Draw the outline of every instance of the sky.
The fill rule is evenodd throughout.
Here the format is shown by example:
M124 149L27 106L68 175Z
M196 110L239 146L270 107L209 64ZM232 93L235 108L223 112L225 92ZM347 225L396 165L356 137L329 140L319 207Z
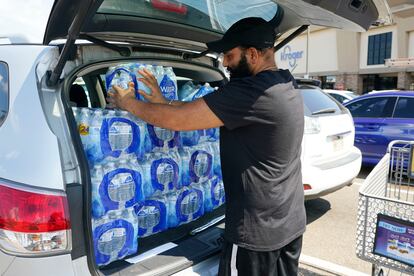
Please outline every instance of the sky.
M0 20L0 38L8 37L14 43L24 42L37 43L42 43L45 30L49 16L54 0L0 0L1 13Z

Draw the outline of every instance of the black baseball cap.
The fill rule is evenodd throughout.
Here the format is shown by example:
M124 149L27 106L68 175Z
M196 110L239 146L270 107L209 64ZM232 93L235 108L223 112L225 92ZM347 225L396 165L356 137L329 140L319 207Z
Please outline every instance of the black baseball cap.
M240 20L235 23L228 29L220 40L209 42L207 44L208 49L213 52L220 53L225 52L238 46L244 46L255 47L260 49L273 47L275 42L276 36L274 28L265 20L261 18L257 17L249 17Z

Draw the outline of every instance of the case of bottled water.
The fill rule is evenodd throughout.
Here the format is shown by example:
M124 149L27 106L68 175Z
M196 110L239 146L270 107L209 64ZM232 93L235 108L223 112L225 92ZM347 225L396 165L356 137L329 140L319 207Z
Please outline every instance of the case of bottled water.
M142 164L144 175L144 193L147 198L152 196L153 194L166 193L175 189L179 189L181 185L180 182L181 173L180 170L180 166L181 162L179 154L175 151L172 151L167 153L161 152L157 152L151 153L146 155L146 158Z
M95 165L92 175L92 213L94 217L99 217L111 210L117 210L132 207L138 202L144 200L143 183L143 178L141 168L136 166L132 167L126 158L117 162L108 162L105 166L99 165Z
M170 149L178 147L180 141L179 132L162 128L147 124L147 131L149 139L149 142L146 146L146 152L159 151L169 151Z
M188 186L192 183L197 183L204 180L209 179L213 176L213 156L211 151L211 147L206 143L191 147L183 147L180 152L182 164L182 186Z
M101 162L111 160L117 160L129 155L135 155L138 159L142 159L145 152L145 141L147 134L146 124L142 121L132 116L127 111L121 111L97 109L82 108L77 117L78 128L82 143L87 156L88 160L91 165Z
M125 155L135 154L138 158L142 158L145 150L144 146L146 131L144 127L146 125L141 121L136 119L132 119L128 113L129 112L121 111L117 113L111 109L103 120L100 132L100 146L103 156L108 157L112 160L121 158Z
M105 80L106 88L107 91L112 91L112 85L116 85L124 89L127 89L130 82L134 83L135 92L138 99L139 95L137 92L137 86L138 88L137 80L135 74L129 69L131 69L129 64L124 64L119 66L111 67L109 68L105 76Z
M96 263L101 266L116 260L121 259L128 255L135 254L138 249L138 220L132 209L125 209L121 211L114 211L99 219L92 219L92 224L95 258Z
M166 230L168 227L168 202L165 194L145 200L139 203L134 206L135 215L136 213L138 220L138 236L143 237L147 236Z
M144 84L140 79L144 77L139 72L139 70L148 69L156 78L161 91L165 98L169 100L178 100L177 85L176 76L172 68L172 67L155 66L150 64L134 63L127 63L115 67L111 67L106 74L106 87L107 91L111 90L113 85L117 85L124 89L128 88L128 83L132 81L134 84L137 99L144 100L146 99L138 93L138 90L142 90L147 94L151 94L151 89Z
M197 188L191 188L193 187L188 188L186 187L179 191L176 201L175 205L175 209L177 218L179 224L184 224L192 221L200 217L204 214L204 196L203 191Z

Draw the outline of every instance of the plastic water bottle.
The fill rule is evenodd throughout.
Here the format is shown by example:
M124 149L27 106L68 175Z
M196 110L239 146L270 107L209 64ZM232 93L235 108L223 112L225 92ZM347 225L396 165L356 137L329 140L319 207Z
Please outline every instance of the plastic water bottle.
M134 150L136 157L140 160L142 160L146 151L145 147L147 142L150 142L146 139L150 139L147 136L147 124L143 121L127 112L127 116L126 117L134 123L136 127L134 128L133 135L133 143L136 143L136 149Z
M209 83L206 83L198 89L194 94L192 98L192 100L193 100L204 97L206 95L214 91L214 88L211 87Z
M105 210L103 206L99 191L100 186L104 178L104 173L102 165L99 164L94 166L91 173L92 195L92 215L94 218L98 218L102 217L105 213Z
M133 136L132 128L130 124L121 121L113 120L109 126L109 142L113 151L117 151L118 150L122 152L124 152L131 144Z
M137 87L136 83L136 79L134 75L130 70L130 66L127 64L124 65L122 65L114 67L110 67L105 76L106 83L106 87L107 91L111 91L113 90L112 86L115 85L119 86L123 89L128 89L129 87L129 83L133 81L135 88Z
M191 152L191 148L189 147L182 147L179 152L181 161L181 186L188 186L191 184L190 169Z
M139 73L139 70L148 69L150 70L150 68L147 68L145 64L135 64L134 67L134 73L136 74L137 84L137 89L144 91L146 94L150 95L151 93L151 91L149 87L147 86L140 80L139 79L144 77ZM142 96L139 96L141 100L146 101ZM152 71L153 73L153 70Z
M134 206L135 212L138 218L138 227L139 225L138 236L143 237L148 236L155 233L160 232L168 228L167 219L168 213L167 209L168 205L166 195L159 195L161 196L151 198L142 202L141 202Z
M172 152L167 154L157 153L152 155L150 171L151 176L150 176L153 189L158 190L165 193L165 192L180 188L180 171L179 167L181 163L178 155Z
M162 80L164 77L164 70L163 66L159 65L157 65L156 67L155 65L154 72L154 76L156 77L158 85L160 85L162 81Z
M167 129L162 128L147 124L147 130L149 138L151 142L151 147L152 151L162 151L167 152L171 149L175 147L179 146L179 132L174 131Z
M114 201L120 202L120 206L124 205L126 201L131 200L135 195L135 190L140 187L136 187L141 183L135 183L134 178L130 171L130 167L127 159L121 159L117 168L117 171L123 171L122 173L118 173L112 180L111 183L113 185L109 185L109 197Z
M214 175L215 175L221 179L222 179L221 165L220 150L220 146L218 142L214 142L209 144L210 148L210 152L212 153L213 159L213 171Z
M106 265L116 260L121 259L128 255L135 254L138 248L138 221L132 210L124 210L122 211L117 211L109 213L108 216L98 220L92 220L93 237L96 262L99 265Z
M83 146L86 151L88 150L89 142L90 121L90 110L87 108L83 108L82 107L80 117L79 115L78 129L81 139Z
M99 190L103 205L106 211L111 210L127 208L131 207L139 201L144 200L143 185L142 180L143 178L140 172L132 169L130 163L125 158L117 164L114 162L109 162L105 169L106 173L104 177L103 187Z
M178 100L177 91L177 85L176 76L173 71L172 67L165 67L164 70L164 76L160 83L160 89L164 97L168 100Z
M213 175L213 157L210 146L206 144L202 144L195 147L190 148L190 153L189 170L189 174L191 181L191 183L195 183L202 182L207 179L210 179Z
M179 224L179 219L177 215L177 200L178 194L181 192L174 190L167 193L166 194L166 199L167 211L168 215L167 216L167 222L168 228L173 228L178 226Z
M211 191L212 204L214 209L222 205L225 201L225 191L223 182L220 177L215 177L211 182Z
M195 130L193 131L180 131L180 136L181 146L194 146L198 144L200 139L200 132L199 130Z
M179 94L179 98L181 101L185 101L188 102L193 100L194 96L201 87L202 86L198 85L196 86L192 81L188 81L182 86Z
M198 218L204 214L204 200L203 191L199 189L195 188L184 188L181 193L177 196L176 211L179 223L181 224L190 222Z
M90 144L88 154L88 159L91 163L98 162L102 161L104 157L101 148L101 135L100 133L103 120L103 111L100 109L96 109L93 114L90 125L89 144Z

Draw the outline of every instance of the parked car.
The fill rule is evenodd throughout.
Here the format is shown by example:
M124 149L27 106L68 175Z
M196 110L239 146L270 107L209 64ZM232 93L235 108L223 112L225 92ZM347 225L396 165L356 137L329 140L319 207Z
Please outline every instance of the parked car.
M362 160L364 165L376 165L385 153L389 143L394 140L414 140L414 91L393 91L391 92L380 92L364 95L348 102L344 104L350 111L353 117L355 126L355 145L362 151Z
M16 25L6 31L18 30L31 32L26 37L24 33L10 34L10 38L0 38L0 89L0 275L97 275L108 274L131 275L169 275L192 266L201 275L215 274L223 226L221 222L223 207L209 213L192 222L140 239L136 255L167 244L170 249L140 261L120 259L105 266L98 266L96 262L92 220L92 177L79 133L88 129L78 128L69 100L70 86L81 77L87 92L89 108L105 108L106 91L102 77L108 69L121 63L138 62L172 67L176 75L183 78L219 86L227 82L218 54L206 52L206 42L219 39L231 24L244 17L260 16L271 22L280 35L303 25L319 25L357 31L367 30L380 17L388 17L386 0L345 2L339 0L323 1L283 1L269 0L233 1L107 0L102 1L82 0L55 0L52 6L45 3L42 11L51 13L46 23L32 5L21 5L15 8L20 12L2 14L2 20ZM306 104L306 136L304 140L304 164L311 164L313 175L307 184L318 194L318 187L326 188L331 183L348 182L349 174L335 168L349 164L349 158L353 160L351 169L358 167L358 152L352 147L353 129L347 112L320 91L303 90ZM116 250L120 251L133 233L120 226L103 238L102 250ZM45 26L44 36L38 38L33 31ZM15 18L32 13L36 18L23 17L21 21ZM111 242L116 238L117 244L105 246L105 242ZM123 211L114 215L123 216Z
M341 90L324 89L324 91L334 98L339 102L343 104L359 96L359 95L351 91Z
M318 87L303 83L300 78L297 81L304 100L305 120L305 128L302 145L302 172L305 194L305 199L313 199L333 192L351 183L354 178L358 175L361 167L361 151L354 146L354 138L355 132L352 117L348 110L329 96Z

